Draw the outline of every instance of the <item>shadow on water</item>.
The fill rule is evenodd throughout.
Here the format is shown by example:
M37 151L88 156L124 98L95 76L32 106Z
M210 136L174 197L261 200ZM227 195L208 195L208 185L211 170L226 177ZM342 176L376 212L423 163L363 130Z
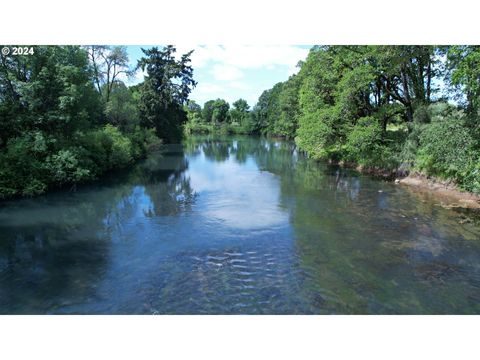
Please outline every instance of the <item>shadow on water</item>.
M110 265L114 242L119 239L112 237L124 224L137 216L135 207L136 195L140 191L152 206L144 212L144 216L158 216L182 212L195 197L184 172L189 166L180 146L164 149L164 154L156 154L130 171L116 172L95 184L79 186L76 192L57 191L36 198L5 202L0 205L0 313L56 313L60 309L102 300L98 298L98 287L107 273Z
M419 197L403 188L347 170L307 160L292 143L261 138L196 136L186 139L183 145L169 146L128 171L116 173L96 184L81 186L77 192L56 192L38 198L6 202L0 206L0 313L215 314L363 314L480 313L480 230L476 216L441 208L433 199Z

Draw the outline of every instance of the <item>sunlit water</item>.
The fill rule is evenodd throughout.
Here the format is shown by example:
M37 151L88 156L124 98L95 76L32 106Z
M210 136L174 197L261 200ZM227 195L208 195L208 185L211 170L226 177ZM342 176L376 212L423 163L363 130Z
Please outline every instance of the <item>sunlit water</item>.
M223 138L191 137L183 146L172 146L128 171L116 174L93 185L78 187L75 192L59 191L38 198L5 202L0 205L0 313L65 314L406 314L480 313L480 225L474 214L442 208L437 198L415 193L407 188L308 160L291 143L253 138Z

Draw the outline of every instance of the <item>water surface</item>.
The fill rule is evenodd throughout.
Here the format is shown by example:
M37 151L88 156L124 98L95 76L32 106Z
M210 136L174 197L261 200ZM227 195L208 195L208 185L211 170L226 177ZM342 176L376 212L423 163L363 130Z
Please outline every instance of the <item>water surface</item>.
M480 313L480 225L474 215L441 207L437 198L416 193L405 187L384 182L346 170L308 160L291 143L248 137L225 138L191 137L182 145L171 146L131 169L90 185L79 187L76 192L58 191L36 198L0 203L0 313L55 314L475 314Z

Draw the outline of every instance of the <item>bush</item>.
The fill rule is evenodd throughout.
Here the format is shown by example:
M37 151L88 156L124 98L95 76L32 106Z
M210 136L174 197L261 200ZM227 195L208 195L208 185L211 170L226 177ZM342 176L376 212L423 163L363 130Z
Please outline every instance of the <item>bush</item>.
M0 155L0 199L16 196L31 196L41 194L51 187L82 182L94 179L106 171L125 167L137 159L145 156L148 152L159 148L161 142L155 134L153 129L145 129L137 126L128 136L121 133L119 129L111 125L107 125L102 128L85 132L77 131L69 141L63 138L48 137L39 131L25 133L24 135L9 140L4 151Z
M185 124L185 134L218 134L222 135L235 134L248 134L252 133L249 122L243 125L236 123L222 123L217 125L210 123L203 123L194 121L190 121Z
M384 144L383 137L383 130L375 117L364 117L359 119L357 123L347 137L345 148L347 160L368 167L378 167L388 169L394 168L396 164L393 158L390 148Z
M471 163L461 180L461 185L465 190L480 194L480 157L477 157L476 160Z
M126 136L122 134L118 128L108 124L102 128L88 132L84 135L80 135L82 145L85 149L83 162L93 164L94 171L95 175L111 169L125 167L134 160L134 153L131 140Z
M51 156L47 157L46 165L51 173L51 178L57 183L61 185L63 184L80 182L90 178L90 170L81 167L79 163L78 156L75 152L75 149L59 150L57 153Z
M48 174L43 161L47 148L46 140L41 132L28 132L21 136L10 139L7 144L5 151L0 157L0 163L2 164L0 168L0 198L5 198L19 195L30 196L42 193L46 190L48 183Z
M107 156L109 169L116 168L120 168L124 167L133 161L132 148L132 144L129 138L128 138L121 133L119 129L111 125L106 125L102 130L106 136L108 140L107 145L105 149Z
M130 140L132 145L132 155L134 159L138 159L146 156L148 152L158 151L162 145L162 141L156 135L154 129L147 129L137 126L132 133L128 134Z
M215 131L215 125L207 123L203 123L194 121L190 121L185 124L185 133L188 134L203 134L214 133Z
M329 109L318 110L313 113L301 116L299 120L300 126L297 132L297 136L295 140L299 147L307 151L312 158L317 159L330 159L337 160L339 155L338 152L338 137L336 133L335 125L338 121L338 114L335 108L327 108Z
M419 136L419 146L415 164L418 169L425 172L429 175L433 175L445 178L451 178L460 181L467 175L474 161L473 154L473 150L474 140L464 122L463 118L457 114L448 116L438 115L432 118L432 122L423 128L423 130Z

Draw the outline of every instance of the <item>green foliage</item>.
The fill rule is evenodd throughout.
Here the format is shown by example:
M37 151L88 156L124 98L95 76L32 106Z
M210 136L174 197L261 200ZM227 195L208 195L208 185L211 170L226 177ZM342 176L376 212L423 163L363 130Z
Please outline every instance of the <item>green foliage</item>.
M262 93L252 112L252 125L257 133L294 137L297 144L313 158L354 163L367 167L406 173L415 170L431 175L454 180L464 188L476 192L480 190L479 167L480 133L479 108L480 88L479 75L480 51L478 46L315 46L302 64L298 74ZM447 78L448 93L461 104L466 115L437 96L439 79Z
M205 134L214 133L215 131L216 126L214 124L210 124L201 122L194 121L190 121L185 124L185 126L184 130L187 135L196 133L197 134Z
M416 165L419 169L433 175L459 180L465 176L469 170L471 163L474 159L472 158L474 141L460 114L456 113L448 116L437 116L433 118L431 123L423 129L419 137L419 146L417 154Z
M240 99L232 103L233 107L230 111L230 116L231 122L240 125L244 126L247 125L249 114L249 106L246 100L242 99Z
M197 133L202 134L214 133L221 134L250 134L255 132L252 113L248 104L245 99L240 99L234 102L232 109L225 100L221 99L207 101L204 105L203 109L194 102L190 102L185 108L187 112L187 116L188 120L184 127L185 134Z
M125 136L115 127L111 125L106 125L103 129L99 130L102 138L103 151L105 152L105 156L107 160L107 163L110 168L118 168L123 167L127 165L133 160L132 151L132 145L130 140Z
M185 134L218 134L222 135L229 134L251 134L251 131L247 127L233 123L231 124L227 123L213 124L188 122L185 126Z
M210 100L205 103L203 108L202 111L202 117L203 121L208 123L212 122L213 111L215 100Z
M82 168L79 163L78 156L75 151L75 149L68 149L66 150L61 150L54 154L46 158L46 166L49 170L51 174L51 179L60 185L64 184L81 182L82 181L90 178L90 170Z
M453 87L451 91L454 95L454 97L464 103L468 114L478 115L480 100L480 46L462 46L449 46L446 52L447 58L447 78Z
M220 123L224 123L228 121L229 119L229 110L230 108L229 103L222 99L217 99L213 102L212 107L212 114L211 121L216 124Z
M278 113L273 125L272 134L288 138L294 138L298 124L299 110L299 87L301 83L299 76L293 75L288 81L284 83L280 92L278 95L278 104L277 108Z
M471 154L472 158L472 161L467 168L467 171L465 171L460 180L462 186L465 190L473 192L480 195L480 157L476 151L476 154Z
M334 107L320 109L311 113L303 114L300 118L299 127L297 134L296 142L301 148L306 150L313 159L325 159L336 158L337 161L339 156L336 156L338 149L337 135L335 127L339 114L338 113L338 109Z
M138 85L130 89L114 78L125 69L125 51L119 48L109 54L104 84L99 72L103 69L90 62L87 50L77 46L36 46L35 56L1 57L0 70L0 199L18 196L31 196L43 193L50 188L73 184L94 179L106 171L127 166L150 151L157 149L161 143L153 129L139 126L138 104L140 97ZM102 83L95 90L94 83L101 79Z
M345 146L346 153L345 158L355 163L371 168L378 168L391 169L393 160L389 147L384 144L383 139L383 131L377 119L373 117L365 117L359 119L357 123L348 134L347 140Z
M7 144L6 148L0 156L0 164L2 164L0 171L0 198L4 198L17 195L30 196L42 193L47 187L46 181L47 173L42 160L45 152L44 140L38 141L37 139L41 137L43 139L43 134L28 132L21 136L10 139Z
M138 65L147 75L144 82L140 88L140 99L139 108L142 127L155 128L158 137L166 142L179 142L182 137L184 124L187 120L187 114L183 107L187 102L189 94L196 83L193 79L193 69L189 65L191 52L182 55L180 60L176 60L175 56L176 48L170 45L161 50L155 47L147 50L141 49L145 55L139 60Z
M117 82L113 84L109 97L110 101L105 104L105 114L107 123L114 125L124 132L132 132L135 127L139 124L139 118L138 103L134 96L133 92L121 82Z
M154 129L148 129L136 126L134 130L127 134L131 142L132 146L132 155L134 159L144 158L148 153L158 151L161 149L162 144L162 140L157 137Z

